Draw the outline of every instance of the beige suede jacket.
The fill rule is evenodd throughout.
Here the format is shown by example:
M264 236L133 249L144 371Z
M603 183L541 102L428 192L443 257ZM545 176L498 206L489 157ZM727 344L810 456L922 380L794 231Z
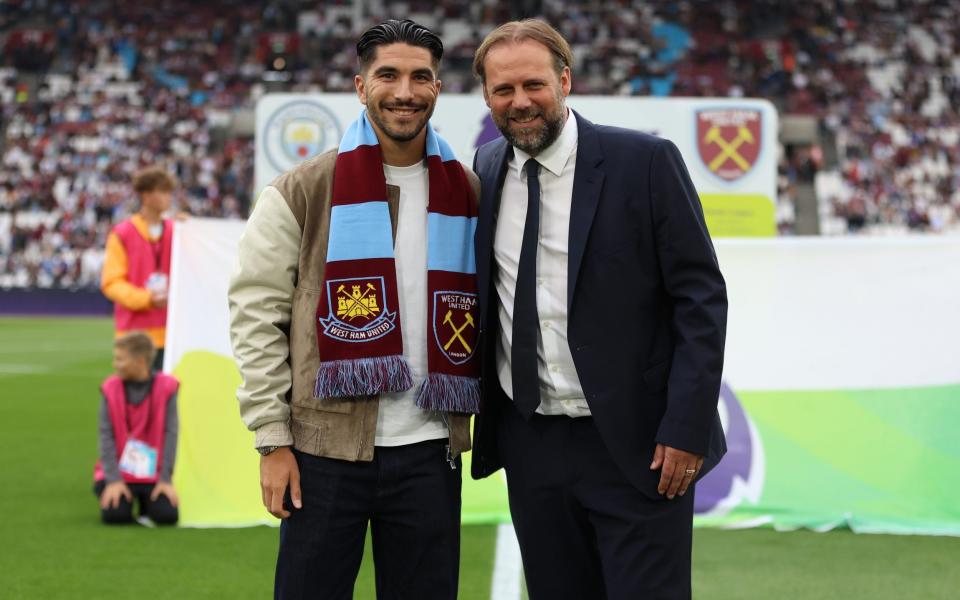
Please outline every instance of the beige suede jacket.
M242 379L238 392L241 416L247 427L256 432L255 446L289 445L313 455L352 461L372 461L379 403L377 397L368 400L313 398L313 392L319 361L316 337L315 313L324 279L334 168L337 153L335 149L304 162L276 179L262 191L239 243L238 266L231 279L228 296L231 318L231 341ZM450 452L453 458L470 448L469 416L448 413L445 419L450 431ZM387 194L395 237L400 188L387 185ZM463 167L478 199L480 181L469 168Z

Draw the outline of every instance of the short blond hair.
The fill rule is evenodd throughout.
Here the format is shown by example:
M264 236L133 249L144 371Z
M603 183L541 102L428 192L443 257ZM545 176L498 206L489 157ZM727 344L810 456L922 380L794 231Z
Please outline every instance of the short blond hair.
M160 166L155 165L141 169L134 174L132 183L135 191L139 194L154 191L158 191L169 192L176 188L177 182L176 178L164 168Z
M116 338L114 342L114 347L121 349L136 357L145 357L148 365L152 364L157 352L152 340L144 331L131 331Z
M473 64L473 70L480 80L485 84L485 74L484 61L491 48L500 43L517 43L527 40L532 40L543 44L550 52L553 57L557 75L560 76L564 68L571 67L573 60L572 51L568 43L558 31L544 21L533 19L506 22L488 34L475 53Z

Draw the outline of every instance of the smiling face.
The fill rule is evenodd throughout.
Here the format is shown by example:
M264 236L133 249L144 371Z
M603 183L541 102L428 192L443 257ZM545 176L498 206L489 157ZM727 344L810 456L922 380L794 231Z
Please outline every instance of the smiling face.
M441 83L436 77L436 71L431 53L426 48L400 43L393 43L376 48L376 55L364 72L356 76L355 83L361 103L365 105L370 119L381 143L386 142L385 137L394 142L404 144L416 141L423 144L424 128L432 114Z
M550 145L559 137L567 116L565 100L571 90L571 77L569 68L565 66L558 75L553 57L547 47L536 41L527 39L519 42L506 42L497 44L490 49L484 60L485 81L483 92L493 120L503 135L511 144L534 157Z

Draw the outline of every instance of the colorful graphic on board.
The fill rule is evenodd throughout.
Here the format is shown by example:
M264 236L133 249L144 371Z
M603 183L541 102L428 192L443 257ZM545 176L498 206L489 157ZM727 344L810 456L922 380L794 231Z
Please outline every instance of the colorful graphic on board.
M271 165L280 172L284 172L299 163L338 145L343 132L336 115L322 104L314 101L298 100L286 104L278 108L271 116L264 129L262 148Z

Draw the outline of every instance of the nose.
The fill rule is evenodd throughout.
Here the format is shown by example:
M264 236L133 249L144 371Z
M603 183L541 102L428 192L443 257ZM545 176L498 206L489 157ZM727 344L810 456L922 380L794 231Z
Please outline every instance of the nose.
M524 110L530 107L532 103L526 92L521 89L514 94L512 98L511 107L515 110Z
M403 102L413 100L412 85L410 79L405 77L400 77L394 93L397 100Z

